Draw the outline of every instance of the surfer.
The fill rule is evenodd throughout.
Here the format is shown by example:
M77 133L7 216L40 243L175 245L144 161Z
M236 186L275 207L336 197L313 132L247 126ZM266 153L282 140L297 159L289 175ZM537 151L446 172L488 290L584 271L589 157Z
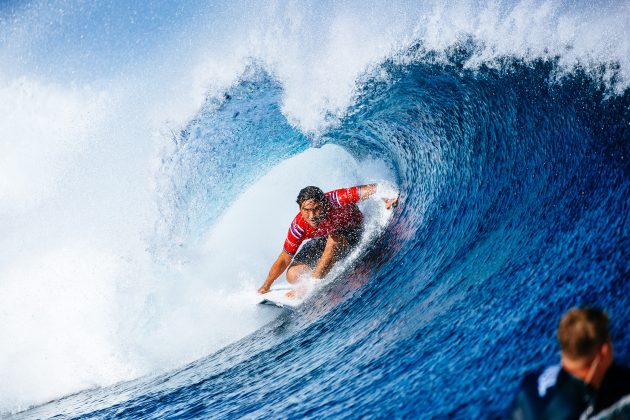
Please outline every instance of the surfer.
M330 270L335 263L347 255L358 243L363 231L363 215L357 206L358 202L365 200L376 193L379 184L370 184L335 190L325 193L318 187L310 186L303 188L296 199L300 210L291 223L282 251L270 268L267 278L258 291L261 295L268 292L273 282L287 269L286 279L290 283L295 283L301 275L309 273L315 278L323 278ZM398 204L398 196L390 199L383 198L387 210ZM297 252L303 241L311 239Z
M613 363L613 349L608 327L608 317L605 312L595 308L573 308L562 317L557 332L557 337L561 351L561 363L526 375L512 407L511 419L537 419L541 418L566 419L588 418L605 410L622 418L629 414L630 392L630 369Z

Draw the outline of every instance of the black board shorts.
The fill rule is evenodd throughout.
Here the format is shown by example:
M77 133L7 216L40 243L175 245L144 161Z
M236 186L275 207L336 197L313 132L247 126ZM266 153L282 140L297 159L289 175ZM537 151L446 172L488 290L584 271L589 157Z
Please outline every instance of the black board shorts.
M321 237L314 237L305 243L293 258L293 264L305 264L314 270L323 253L327 241L327 237ZM347 256L358 244L361 238L363 231L363 226L358 227L352 227L342 228L336 231L335 233L343 235L348 242L348 246L340 249L339 253L335 256L337 261Z

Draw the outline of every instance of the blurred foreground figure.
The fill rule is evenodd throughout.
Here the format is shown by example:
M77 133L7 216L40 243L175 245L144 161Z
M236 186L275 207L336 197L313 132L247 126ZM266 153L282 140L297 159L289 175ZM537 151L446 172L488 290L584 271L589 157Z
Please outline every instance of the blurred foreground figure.
M630 369L614 364L613 359L613 348L609 333L607 314L599 309L591 308L573 308L562 317L557 332L557 337L561 352L561 363L526 375L511 409L511 419L585 419L596 417L622 419L630 419Z

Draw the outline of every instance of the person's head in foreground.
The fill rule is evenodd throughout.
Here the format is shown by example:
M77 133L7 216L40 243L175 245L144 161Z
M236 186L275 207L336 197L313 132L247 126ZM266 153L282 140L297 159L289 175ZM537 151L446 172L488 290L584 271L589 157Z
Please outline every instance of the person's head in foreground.
M584 307L586 308L572 308L561 318L557 332L557 337L561 352L561 360L563 368L576 377L595 388L599 388L607 370L611 366L613 359L613 350L608 327L608 315L598 308Z

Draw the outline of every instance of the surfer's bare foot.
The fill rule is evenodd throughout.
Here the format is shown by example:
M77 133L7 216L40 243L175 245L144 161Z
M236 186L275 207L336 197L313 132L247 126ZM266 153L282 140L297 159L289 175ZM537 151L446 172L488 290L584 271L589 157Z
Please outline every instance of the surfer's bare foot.
M296 297L296 291L294 290L292 290L286 293L286 297L292 299Z
M268 292L269 292L269 287L263 286L258 290L259 295L260 294L264 294Z

